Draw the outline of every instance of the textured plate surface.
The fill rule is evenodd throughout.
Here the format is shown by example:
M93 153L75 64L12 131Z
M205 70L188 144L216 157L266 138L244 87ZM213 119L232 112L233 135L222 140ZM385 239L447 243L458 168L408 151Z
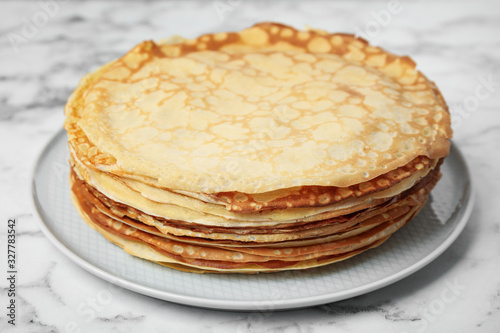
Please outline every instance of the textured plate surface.
M34 168L32 187L34 212L45 235L67 256L88 271L114 284L146 295L173 302L201 307L232 310L267 310L290 309L317 305L349 298L375 290L395 282L422 268L442 253L458 236L465 226L472 210L474 198L474 190L467 165L457 147L452 145L451 151L442 168L443 176L431 195L428 203L418 216L381 246L368 251L346 261L310 270L253 275L233 274L195 274L176 271L129 255L120 248L112 244L82 221L71 203L68 181L69 171L66 132L60 131L48 144L41 154Z

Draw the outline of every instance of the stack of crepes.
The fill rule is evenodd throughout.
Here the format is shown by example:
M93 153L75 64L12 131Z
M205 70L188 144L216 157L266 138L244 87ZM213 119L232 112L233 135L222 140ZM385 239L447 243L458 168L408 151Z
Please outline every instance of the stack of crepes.
M189 272L252 273L313 268L346 259L381 244L413 218L423 207L430 192L440 177L439 166L449 150L451 132L448 108L436 86L419 72L410 58L396 56L349 34L332 34L316 30L298 31L282 24L262 23L239 32L207 34L195 39L177 37L158 43L147 41L138 45L125 55L84 77L68 101L65 110L70 153L72 200L85 222L132 255L170 267Z

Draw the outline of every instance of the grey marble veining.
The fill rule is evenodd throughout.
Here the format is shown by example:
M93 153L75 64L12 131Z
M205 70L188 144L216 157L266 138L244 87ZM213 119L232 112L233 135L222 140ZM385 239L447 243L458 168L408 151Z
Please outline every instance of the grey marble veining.
M239 1L72 1L43 0L39 1L0 1L0 189L1 249L0 265L3 275L6 270L4 242L6 238L6 222L9 217L17 217L18 252L17 315L15 329L7 324L5 308L8 290L4 276L0 280L0 332L273 332L444 332L500 332L500 193L500 56L500 2L493 0L469 1L435 1L401 0L397 12L383 18L379 14L389 7L388 1L291 1L261 2ZM120 56L137 43L147 39L159 39L178 34L191 38L208 31L238 30L260 21L277 21L301 28L306 25L330 31L357 32L394 53L410 55L426 75L437 83L451 108L454 119L454 141L463 151L469 163L478 189L476 204L469 223L455 243L436 260L410 277L382 289L345 301L295 311L240 313L199 309L161 301L113 286L78 267L62 254L43 236L31 213L29 188L33 163L48 139L62 127L64 103L82 76L102 64ZM110 296L103 305L95 300L104 295Z

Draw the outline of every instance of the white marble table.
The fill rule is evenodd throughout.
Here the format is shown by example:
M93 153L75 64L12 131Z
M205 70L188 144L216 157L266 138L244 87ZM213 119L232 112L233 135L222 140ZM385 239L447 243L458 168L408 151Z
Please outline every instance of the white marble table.
M500 1L418 1L402 0L393 4L386 1L286 2L260 3L229 0L199 2L77 1L44 0L40 2L0 1L0 234L2 275L7 271L7 218L17 218L17 315L15 328L7 323L8 287L6 277L0 277L0 332L214 332L443 332L500 332L500 117ZM41 232L30 210L30 174L35 157L51 136L61 128L63 120L62 110L67 97L84 74L121 55L138 42L148 39L159 39L176 34L192 37L204 32L240 29L265 20L282 22L300 28L307 25L331 31L355 32L395 53L411 55L424 73L440 87L454 114L454 141L462 149L471 167L477 187L477 201L469 223L457 241L440 257L420 271L390 286L353 299L302 310L267 313L238 313L192 308L154 299L126 290L113 288L106 282L81 269L55 248Z

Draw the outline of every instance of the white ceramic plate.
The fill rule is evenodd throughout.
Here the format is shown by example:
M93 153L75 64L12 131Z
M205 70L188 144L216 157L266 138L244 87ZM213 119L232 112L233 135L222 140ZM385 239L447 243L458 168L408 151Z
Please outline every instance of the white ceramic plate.
M254 275L234 274L194 274L177 271L129 255L120 248L112 244L82 221L71 202L68 181L69 169L68 162L67 138L64 131L60 131L48 144L41 154L34 168L32 188L34 212L44 233L60 250L77 264L93 274L122 287L147 295L172 302L208 308L232 310L271 310L301 308L342 300L378 289L400 280L428 264L450 246L463 229L471 213L474 199L474 190L466 163L457 147L453 146L442 167L443 177L433 191L429 202L414 220L397 232L383 245L342 262L309 270Z

